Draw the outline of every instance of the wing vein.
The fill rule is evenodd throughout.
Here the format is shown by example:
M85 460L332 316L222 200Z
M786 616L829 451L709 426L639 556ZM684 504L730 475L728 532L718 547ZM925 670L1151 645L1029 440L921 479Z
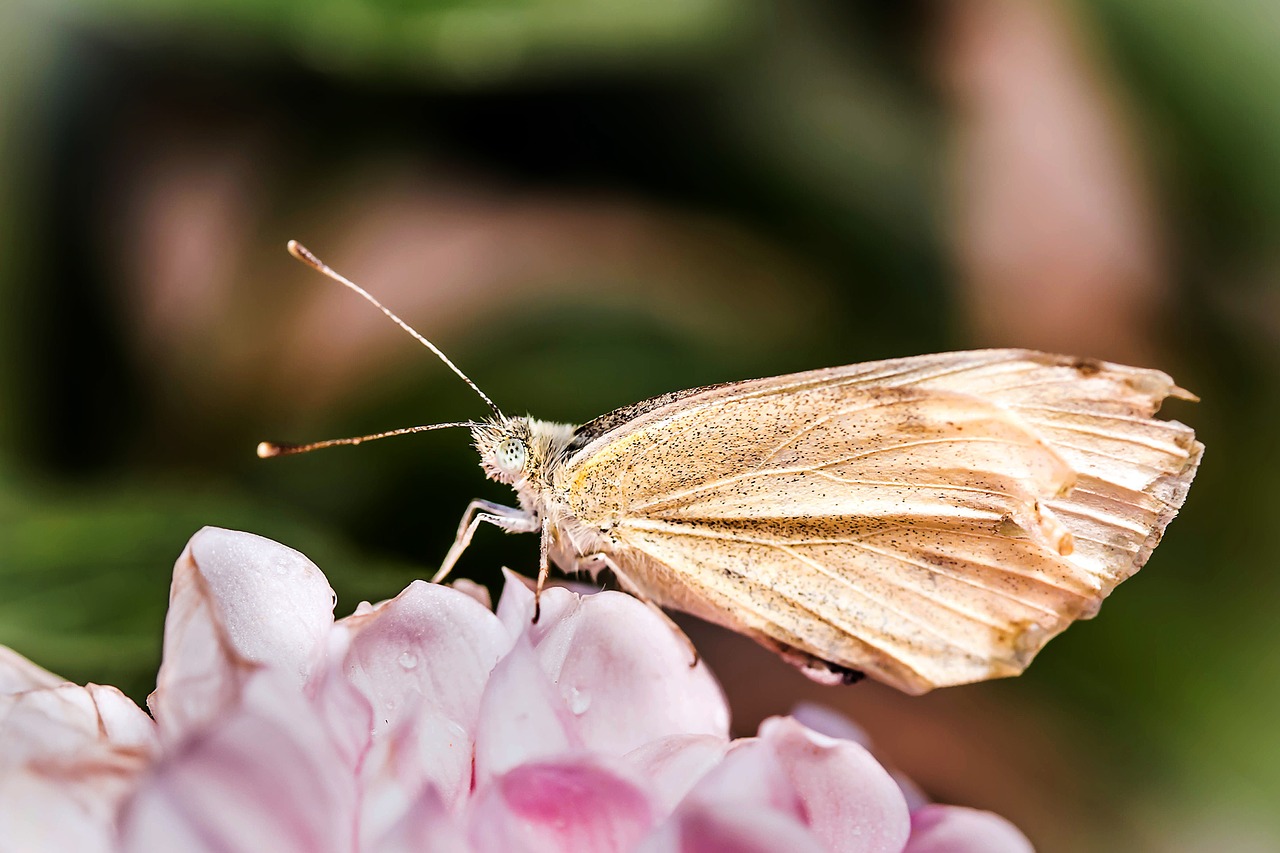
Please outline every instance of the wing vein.
M1177 445L1143 437L1090 428L1079 424L1069 424L1050 421L1044 421L1043 428L1049 430L1057 430L1093 436L1108 440L1132 443L1153 450L1171 455L1184 455L1185 451ZM1095 450L1089 452L1099 452Z
M885 612L916 626L924 632L968 654L981 659L989 658L989 653L971 647L956 638L947 636L942 630L918 617L905 613L838 573L832 570L820 561L797 552L794 548L773 543L764 543L791 556L795 559L812 567L821 574L844 585ZM968 613L958 610L946 602L932 597L923 592L897 583L898 587L913 592L926 601L990 627L996 627ZM860 636L853 632L853 636Z

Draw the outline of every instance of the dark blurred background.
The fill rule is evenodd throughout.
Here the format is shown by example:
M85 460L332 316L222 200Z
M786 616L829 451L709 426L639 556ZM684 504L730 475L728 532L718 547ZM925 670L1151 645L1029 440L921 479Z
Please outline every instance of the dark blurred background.
M0 5L0 640L72 680L117 683L141 700L153 684L170 569L189 535L207 523L273 536L313 557L339 590L341 615L434 570L470 497L509 498L482 478L462 430L266 462L253 456L258 439L308 440L486 414L469 390L369 306L287 258L284 241L297 237L431 336L507 410L575 422L654 394L701 384L929 351L1013 344L1162 367L1204 399L1169 411L1197 428L1209 451L1185 509L1145 570L1115 593L1100 615L1053 642L1023 678L906 698L875 685L822 690L736 637L690 626L729 694L740 733L803 699L837 706L866 727L885 755L939 799L994 809L1014 819L1043 850L1270 850L1280 846L1280 578L1273 492L1280 479L1280 9L1265 0L1120 0L867 3L812 0L496 0L416 3L411 0L65 0ZM500 565L532 569L536 541L482 529L458 573L492 583Z

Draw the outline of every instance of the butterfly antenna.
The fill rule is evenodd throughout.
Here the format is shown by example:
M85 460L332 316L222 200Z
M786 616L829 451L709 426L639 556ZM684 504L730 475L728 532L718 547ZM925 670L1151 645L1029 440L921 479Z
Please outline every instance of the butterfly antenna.
M334 446L347 445L357 445L369 441L395 436L455 427L473 427L478 425L473 422L452 422L403 428L362 436L327 440L304 444L295 444L260 442L257 448L257 455L261 458L266 458L303 453Z
M437 347L429 340L414 329L364 289L332 269L309 250L295 240L290 240L287 245L291 255L321 273L357 293L432 352L450 369L480 396L497 418L501 419L505 416L492 400L458 367ZM359 441L342 440L335 443L359 443ZM359 439L363 440L384 436L380 434Z

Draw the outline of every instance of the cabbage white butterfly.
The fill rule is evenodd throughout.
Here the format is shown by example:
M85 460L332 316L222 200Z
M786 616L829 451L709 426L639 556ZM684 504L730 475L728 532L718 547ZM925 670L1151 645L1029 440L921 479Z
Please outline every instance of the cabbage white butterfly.
M816 680L837 684L865 673L910 693L1020 673L1044 644L1076 619L1092 617L1111 589L1142 567L1183 502L1204 449L1188 426L1152 417L1166 397L1196 400L1162 372L1024 350L979 350L895 359L674 392L610 412L580 427L506 415L443 353L360 287L336 273L298 243L289 242L292 255L363 296L427 347L472 388L493 412L487 420L421 426L303 445L261 443L258 454L267 457L447 427L469 427L486 476L514 487L518 507L473 500L434 581L447 576L481 524L540 535L539 593L553 562L567 572L611 570L621 587L653 605L680 610L739 631L776 650Z

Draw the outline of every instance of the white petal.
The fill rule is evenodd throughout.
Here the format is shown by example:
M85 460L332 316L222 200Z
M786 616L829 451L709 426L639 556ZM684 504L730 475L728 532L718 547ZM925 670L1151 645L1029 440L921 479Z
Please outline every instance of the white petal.
M269 667L288 674L300 687L324 654L324 639L331 626L334 595L322 572L299 552L259 536L207 527L195 535L176 564L165 625L163 660L149 704L166 738L175 739L223 713L235 703L246 678L259 668Z
M42 668L7 647L0 645L0 695L15 693L38 688L54 687L66 681Z
M156 741L153 723L142 710L113 688L63 683L55 687L29 689L24 692L0 696L0 849L28 851L107 851L113 844L116 811L154 755Z
M265 671L246 683L241 704L172 748L168 756L145 779L121 816L121 850L130 853L174 850L225 853L275 852L348 853L354 848L356 785L318 716L288 676Z
M426 850L435 853L472 853L460 822L451 812L434 789L428 787L403 810L398 820L392 823L382 835L361 849L375 853L421 853Z

